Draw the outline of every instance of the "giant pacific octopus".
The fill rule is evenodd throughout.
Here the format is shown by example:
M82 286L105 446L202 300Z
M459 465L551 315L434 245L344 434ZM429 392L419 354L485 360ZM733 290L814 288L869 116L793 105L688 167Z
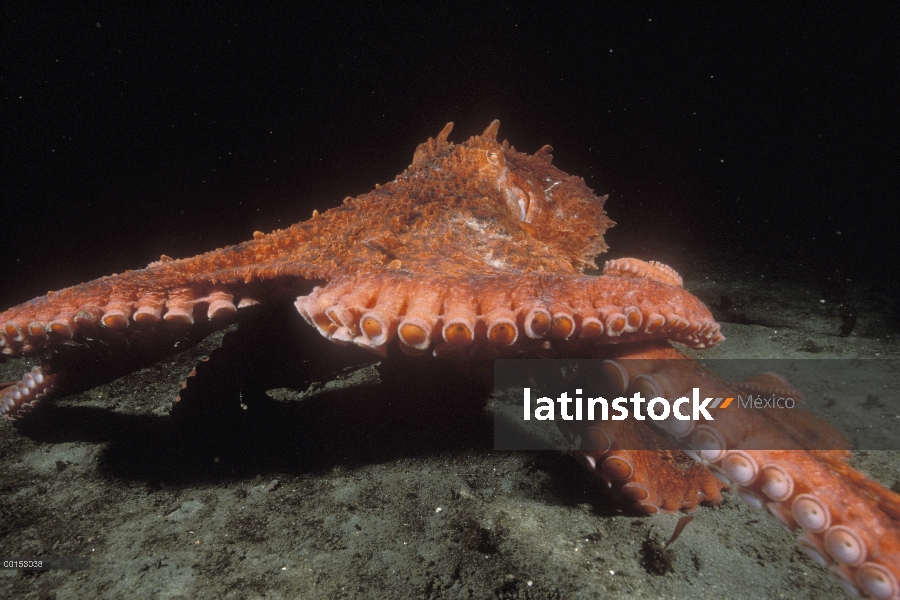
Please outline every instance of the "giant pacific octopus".
M244 308L267 300L267 291L301 279L323 284L295 300L296 310L327 339L340 344L355 344L384 356L394 344L410 355L428 354L466 363L487 362L496 357L604 357L603 380L614 393L674 398L701 384L706 395L734 396L736 391L679 353L670 343L702 350L725 340L706 305L682 288L682 278L667 265L634 259L608 260L600 277L585 273L607 248L603 235L613 224L603 209L606 196L596 197L583 180L553 167L549 145L529 155L496 140L499 122L493 121L482 134L458 145L448 141L452 123L416 149L411 165L394 180L301 223L267 234L256 232L250 241L183 260L164 257L142 269L105 277L37 298L0 313L0 346L4 358L50 351L61 356L93 340L145 340L207 321L224 324ZM792 531L801 531L798 542L815 560L832 571L847 589L879 598L900 597L900 497L847 465L847 452L818 449L802 440L803 423L769 427L766 415L717 418L714 422L663 422L662 433L678 441L683 450L625 450L615 439L630 435L648 440L647 431L614 431L600 423L577 432L581 439L580 461L605 482L613 495L644 513L685 511L720 502L722 488L731 487L752 506L766 510ZM67 392L66 382L78 364L47 360L0 392L0 413L15 423L37 416L36 405ZM769 450L743 449L751 439L779 437ZM778 385L772 378L762 377L741 385Z

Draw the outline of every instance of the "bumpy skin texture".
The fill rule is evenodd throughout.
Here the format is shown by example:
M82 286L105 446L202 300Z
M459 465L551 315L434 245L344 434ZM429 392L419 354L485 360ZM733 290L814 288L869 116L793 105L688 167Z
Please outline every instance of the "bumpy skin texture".
M606 358L605 383L618 393L641 390L645 395L675 397L700 384L723 397L737 393L670 347L668 341L699 349L724 340L708 308L682 288L681 276L665 265L628 258L607 262L600 278L582 274L606 248L602 235L613 223L602 210L606 197L598 197L580 180L552 166L549 145L529 156L495 140L499 123L495 121L479 136L457 145L447 140L452 124L418 147L409 168L392 181L309 220L232 247L181 260L165 257L143 269L106 277L39 297L0 314L0 352L7 357L54 348L62 352L90 341L143 343L199 321L226 322L230 315L310 279L325 283L295 301L298 312L326 338L341 344L353 343L383 355L393 342L410 354L431 353L472 362L503 356L570 356ZM730 422L727 418L668 431L684 450L663 450L656 434L628 423L614 428L599 422L581 431L583 464L605 480L613 493L645 513L694 509L700 502L717 503L725 485L735 487L749 504L767 509L790 529L804 528L800 544L848 586L876 597L897 597L900 572L900 498L848 467L845 453L817 451L816 431L837 437L825 424L776 423L762 416ZM37 403L63 390L66 373L44 364L0 391L0 412L10 420L23 419ZM745 450L750 440L773 439L784 451ZM744 383L758 389L780 381L764 377ZM625 358L644 358L649 367L640 372ZM633 451L634 439L650 450Z

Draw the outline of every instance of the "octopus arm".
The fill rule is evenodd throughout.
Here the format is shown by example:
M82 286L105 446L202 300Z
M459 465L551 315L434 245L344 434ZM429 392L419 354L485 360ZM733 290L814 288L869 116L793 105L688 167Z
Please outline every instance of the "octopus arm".
M721 487L732 487L749 506L768 511L791 532L801 531L799 545L818 563L830 569L855 596L861 592L874 598L893 598L900 594L900 527L897 520L900 496L847 465L847 451L814 449L821 443L820 432L772 418L765 410L718 410L714 421L679 421L671 418L660 422L661 432L678 443L695 462L686 466L677 452L633 450L638 447L653 448L656 443L632 439L639 433L630 422L615 425L602 421L589 424L581 433L581 463L608 483L613 492L646 514L694 509L699 502L718 503ZM722 397L735 396L741 391L728 385L666 344L627 347L617 358L605 361L598 379L610 395L640 393L645 397L675 398L687 395L692 387L700 387L703 396ZM658 477L659 469L680 474L676 477ZM824 433L833 440L842 438L836 430Z
M164 321L173 324L193 324L197 318L221 320L235 313L238 308L257 303L253 281L296 277L309 278L322 277L331 267L329 259L315 255L315 248L304 243L305 231L298 227L267 235L257 234L255 239L238 245L181 260L164 257L145 268L108 276L44 295L0 313L0 352L6 356L14 356L78 340L87 332L98 336L108 332L121 332L136 326L151 326Z
M602 345L664 338L695 348L713 346L724 339L708 308L679 286L655 279L612 276L595 277L578 275L502 274L479 276L413 276L399 272L384 271L363 276L338 278L297 300L297 310L325 337L339 343L353 343L383 354L386 344L397 338L402 349L415 355L433 347L436 354L474 344L501 348L527 348L541 343Z

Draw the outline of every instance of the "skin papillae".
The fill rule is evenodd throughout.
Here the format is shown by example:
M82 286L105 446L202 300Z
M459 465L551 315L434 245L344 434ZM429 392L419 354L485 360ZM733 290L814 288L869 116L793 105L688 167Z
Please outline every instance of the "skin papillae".
M495 121L480 135L458 145L448 141L452 123L416 149L411 166L393 180L310 219L240 244L178 261L164 256L146 268L101 278L40 297L0 313L0 351L4 357L52 350L63 355L87 342L125 340L134 345L164 338L167 331L226 322L242 308L269 300L272 292L297 289L297 281L312 280L323 284L296 299L296 310L325 337L339 344L354 344L383 355L393 343L406 352L484 363L497 356L557 356L607 359L596 377L609 393L677 398L696 386L707 396L734 396L738 393L675 350L670 341L693 348L707 348L725 340L707 307L683 288L680 276L668 266L634 259L607 261L602 277L584 274L607 247L602 236L613 224L603 209L606 197L595 196L582 180L553 167L550 146L527 155L496 139L499 123ZM598 422L574 432L582 439L581 463L608 483L611 493L643 513L691 511L701 503L718 503L723 487L733 487L747 503L770 512L792 531L801 530L799 543L815 560L830 568L846 587L879 598L900 595L900 497L847 466L847 452L821 449L841 435L811 416L789 422L761 411L721 411L728 415L711 422L661 424L662 435L644 426ZM31 410L42 401L65 392L66 372L46 362L0 392L0 412L13 421L39 416ZM664 449L663 436L676 441L684 451ZM778 385L763 377L745 385ZM61 361L70 371L78 365Z

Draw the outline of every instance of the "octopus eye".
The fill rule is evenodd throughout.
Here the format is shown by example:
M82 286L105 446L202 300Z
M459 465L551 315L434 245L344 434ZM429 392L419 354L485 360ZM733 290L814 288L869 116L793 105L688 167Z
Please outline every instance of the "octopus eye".
M500 161L499 153L494 150L488 150L486 153L486 157L489 162L494 165L497 165Z
M509 204L513 211L518 213L519 220L525 222L527 218L530 205L530 198L520 187L513 185L508 188L507 193L508 204Z

